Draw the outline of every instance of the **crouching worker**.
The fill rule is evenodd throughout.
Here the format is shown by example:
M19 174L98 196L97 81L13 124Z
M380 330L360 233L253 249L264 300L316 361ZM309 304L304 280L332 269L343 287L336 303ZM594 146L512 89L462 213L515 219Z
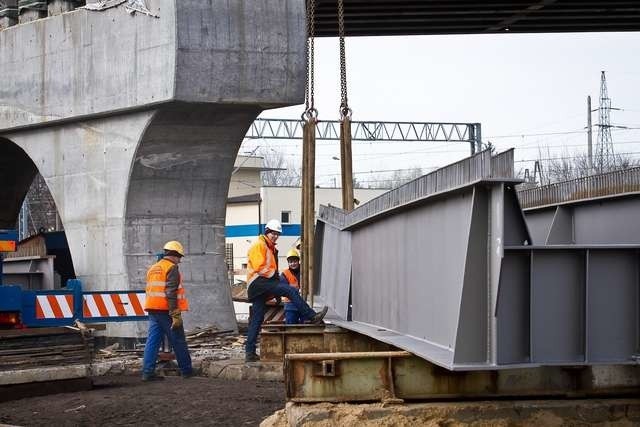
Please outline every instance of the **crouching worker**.
M317 313L303 300L297 289L285 284L280 283L278 271L278 253L276 247L276 243L282 231L282 226L278 220L270 220L266 225L264 235L260 235L250 248L248 254L248 272L247 276L248 290L248 298L252 305L252 311L249 324L245 352L246 350L245 361L249 362L260 361L259 357L256 353L256 346L258 334L265 314L267 300L276 297L287 297L299 312L302 319L315 323L321 323L328 309L324 307L322 311Z
M188 304L182 284L182 277L177 266L184 255L184 247L178 241L171 241L165 244L163 258L149 268L147 275L145 309L148 313L149 319L149 329L144 351L143 366L143 381L151 381L164 378L156 375L155 370L159 349L165 336L167 336L174 351L179 368L183 377L188 378L193 375L192 364L186 341L181 312L188 310Z
M300 256L298 250L293 248L288 251L287 256L288 268L283 271L280 276L280 283L291 286L299 292L300 274ZM300 312L296 307L288 298L284 297L281 299L284 303L285 313L285 324L295 324L304 323Z

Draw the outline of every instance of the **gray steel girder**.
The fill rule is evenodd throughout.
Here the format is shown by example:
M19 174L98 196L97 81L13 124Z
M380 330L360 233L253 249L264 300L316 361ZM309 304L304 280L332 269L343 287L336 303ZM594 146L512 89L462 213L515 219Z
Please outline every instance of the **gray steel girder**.
M638 350L640 308L638 259L640 241L609 242L605 247L594 237L590 240L579 236L598 236L597 221L563 210L554 213L552 225L544 243L557 243L553 246L535 246L544 224L533 226L533 239L516 195L512 151L495 156L485 151L474 156L429 174L387 193L348 213L334 207L322 207L319 213L318 254L323 261L318 272L318 299L332 308L335 323L409 351L431 362L451 370L475 370L555 365L588 365L598 363L635 364Z

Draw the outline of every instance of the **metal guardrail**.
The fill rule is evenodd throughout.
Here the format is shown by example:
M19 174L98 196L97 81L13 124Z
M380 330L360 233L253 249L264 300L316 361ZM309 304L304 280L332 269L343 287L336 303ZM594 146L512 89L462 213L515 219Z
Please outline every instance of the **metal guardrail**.
M635 192L640 192L640 167L628 169L580 178L574 180L556 183L540 187L518 191L518 197L523 209L559 204L563 203Z
M321 206L319 216L326 222L338 227L343 228L368 219L384 212L424 198L434 194L449 190L483 179L494 178L513 179L514 175L513 161L515 152L512 149L492 157L490 150L486 150L411 181L395 189L389 191L373 199L349 213L345 212L338 208Z

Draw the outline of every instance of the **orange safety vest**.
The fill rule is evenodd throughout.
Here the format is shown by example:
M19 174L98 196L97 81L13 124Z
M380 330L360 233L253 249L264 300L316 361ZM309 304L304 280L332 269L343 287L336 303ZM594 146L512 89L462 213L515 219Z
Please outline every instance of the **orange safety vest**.
M261 235L255 243L250 248L248 252L248 262L247 285L250 285L257 277L261 276L267 278L271 278L277 270L277 251L274 244L263 235Z
M283 274L290 286L295 287L293 288L299 289L299 284L297 278L289 268L288 268L283 271ZM290 300L286 297L282 297L282 301L286 303L290 302Z
M146 295L145 304L145 310L169 310L168 299L167 301L165 290L167 279L167 275L169 271L175 264L167 259L163 259L151 266L147 273ZM182 311L187 311L189 307L184 288L182 284L182 276L180 273L180 279L177 291L177 307Z

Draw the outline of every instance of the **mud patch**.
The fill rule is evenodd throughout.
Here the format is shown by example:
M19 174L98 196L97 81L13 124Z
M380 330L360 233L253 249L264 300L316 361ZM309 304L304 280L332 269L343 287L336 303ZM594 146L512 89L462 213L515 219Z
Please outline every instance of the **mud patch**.
M138 376L107 376L93 379L94 387L89 391L64 393L26 398L0 403L0 423L27 426L79 426L112 425L149 426L153 425L230 426L258 426L262 420L285 405L283 383L270 381L237 381L196 377L185 380L179 377L168 377L163 381L143 383Z

